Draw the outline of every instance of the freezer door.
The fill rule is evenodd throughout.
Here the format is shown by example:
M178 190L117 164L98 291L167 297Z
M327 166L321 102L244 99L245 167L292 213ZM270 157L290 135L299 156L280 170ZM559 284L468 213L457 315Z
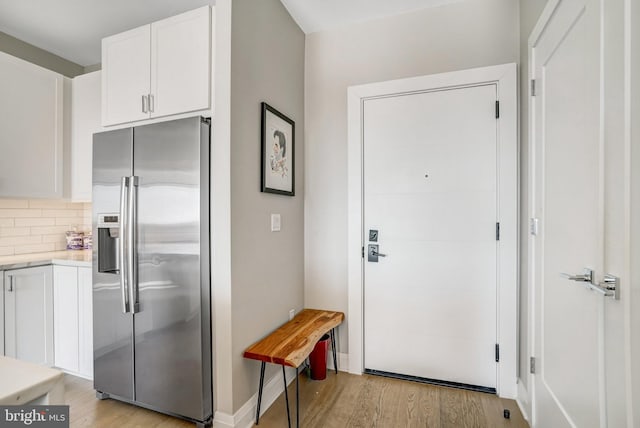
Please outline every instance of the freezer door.
M129 177L132 173L133 129L124 129L115 131L94 134L93 153L93 192L92 215L94 243L92 268L93 272L94 383L95 390L134 400L133 345L133 315L123 312L123 298L120 280L120 265L116 265L114 257L105 254L110 246L107 241L117 236L118 228L102 231L102 235L98 233L98 214L119 213L122 177Z
M134 131L134 176L138 177L137 219L138 297L139 307L135 317L135 339L136 401L160 410L202 421L211 415L211 376L208 255L204 261L201 254L208 249L208 146L209 142L208 125L204 127L198 117L138 127Z

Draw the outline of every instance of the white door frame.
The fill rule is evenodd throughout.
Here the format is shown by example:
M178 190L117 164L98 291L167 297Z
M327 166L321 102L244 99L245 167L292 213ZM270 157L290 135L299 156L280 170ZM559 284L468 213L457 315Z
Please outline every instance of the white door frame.
M363 148L362 131L363 121L362 110L364 99L487 84L496 84L501 116L497 121L498 151L498 216L501 228L500 243L498 254L498 270L497 299L498 317L497 336L500 347L500 362L498 366L497 392L501 397L516 398L517 388L517 364L518 254L518 197L519 181L517 80L516 63L500 65L404 79L348 87L348 313L349 373L362 374L364 369L363 338L363 277L364 262L362 250L364 244L363 229Z

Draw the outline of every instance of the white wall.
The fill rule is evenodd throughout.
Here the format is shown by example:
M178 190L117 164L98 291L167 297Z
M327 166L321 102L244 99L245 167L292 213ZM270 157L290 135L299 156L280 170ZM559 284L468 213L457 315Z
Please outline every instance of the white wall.
M305 307L345 311L348 324L347 270L347 86L519 61L519 21L518 2L511 0L483 0L465 2L353 25L346 28L310 34L306 40L305 87L306 147L305 226ZM339 352L348 353L346 323L339 328Z

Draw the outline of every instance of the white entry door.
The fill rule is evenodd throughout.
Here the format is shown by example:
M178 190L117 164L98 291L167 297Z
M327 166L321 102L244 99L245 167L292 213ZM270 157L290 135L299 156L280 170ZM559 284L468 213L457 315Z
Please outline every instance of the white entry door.
M532 50L536 92L533 103L534 109L534 187L533 214L538 220L538 232L533 238L532 278L534 287L534 353L536 365L534 379L534 427L607 427L605 394L604 305L604 296L594 288L587 278L580 278L585 268L594 270L593 283L602 282L604 272L604 202L603 198L604 152L601 117L600 69L601 5L599 0L561 0L550 15Z
M498 216L496 84L460 88L369 99L363 103L364 201L364 364L367 371L429 379L496 389L497 302ZM381 253L377 261L368 261L372 252Z

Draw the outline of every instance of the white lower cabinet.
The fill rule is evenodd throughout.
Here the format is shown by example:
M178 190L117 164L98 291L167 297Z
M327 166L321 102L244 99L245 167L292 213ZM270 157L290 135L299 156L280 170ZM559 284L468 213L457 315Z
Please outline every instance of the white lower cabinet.
M54 265L53 270L54 294L53 298L54 326L54 366L86 378L93 378L92 310L92 297L91 268L85 267L63 266Z
M78 281L79 287L78 291L79 307L79 372L82 376L93 379L93 312L92 273L92 269L88 267L78 267Z
M6 356L39 364L50 366L54 364L53 289L52 266L45 266L4 271L4 352Z

